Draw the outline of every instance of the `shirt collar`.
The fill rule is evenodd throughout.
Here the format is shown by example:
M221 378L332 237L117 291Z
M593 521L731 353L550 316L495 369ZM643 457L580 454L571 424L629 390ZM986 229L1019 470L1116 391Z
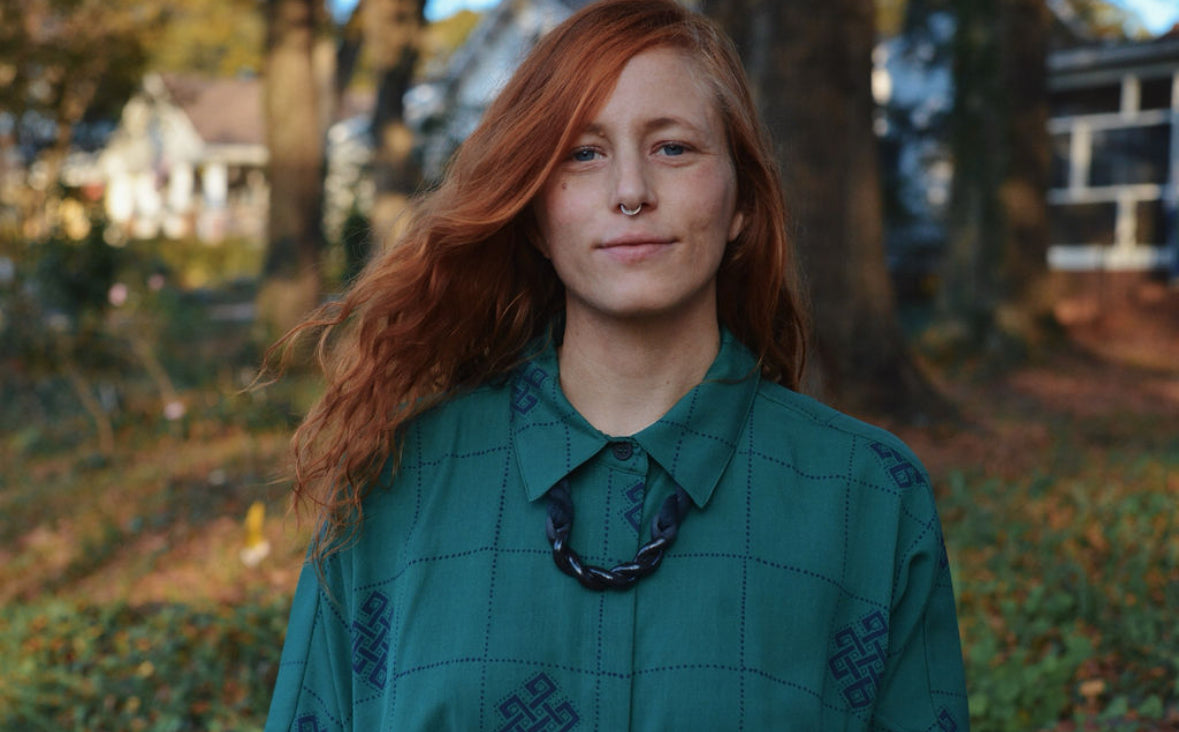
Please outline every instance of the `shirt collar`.
M702 382L679 400L663 417L631 438L679 484L699 507L705 507L736 450L738 437L751 407L760 379L755 357L726 330L722 329L721 349ZM555 484L606 446L611 439L588 423L566 399L560 388L556 351L551 340L513 374L511 386L512 434L518 463L528 500L540 498Z

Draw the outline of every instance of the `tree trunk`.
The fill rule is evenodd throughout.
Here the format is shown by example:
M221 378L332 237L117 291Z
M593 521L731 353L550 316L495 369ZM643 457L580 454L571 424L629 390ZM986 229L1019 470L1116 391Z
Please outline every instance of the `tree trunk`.
M325 141L322 149L326 151L326 136L332 124L336 121L342 104L343 88L338 85L338 63L339 45L344 41L336 39L337 33L326 2L316 2L314 6L314 24L315 32L312 49L312 64L316 87L316 102L319 112L318 116L321 134ZM322 165L326 171L327 161L325 156Z
M261 337L268 339L292 327L319 302L321 290L320 262L323 245L321 218L323 191L323 139L313 58L315 39L316 0L267 0L268 28L265 85L265 107L269 155L270 200L268 222L268 246L257 303Z
M373 116L372 131L375 147L373 165L375 197L371 218L376 243L380 247L396 239L399 228L398 220L410 196L421 182L421 171L412 156L412 135L403 118L403 97L411 82L423 34L425 0L365 0L362 8L366 47L373 64L378 86L376 106Z
M883 411L909 419L944 415L948 408L911 359L896 314L894 296L884 260L882 207L870 81L874 26L872 0L793 0L781 3L762 0L707 0L705 8L735 39L758 98L761 111L778 145L786 198L793 220L793 232L812 299L814 327L813 356L806 387L826 400L849 410Z
M958 0L954 71L956 91L951 143L955 166L949 245L939 306L939 328L947 344L968 350L979 349L1005 357L1040 340L1050 325L1052 301L1047 266L1048 230L1046 196L1050 164L1045 63L1049 17L1043 0Z
M1001 265L1004 285L997 323L1004 332L1014 334L1023 344L1032 344L1055 331L1054 300L1047 260L1049 233L1046 196L1050 177L1051 143L1048 131L1047 76L1046 63L1050 16L1044 0L1003 0L1001 19L1001 54L1005 94L1011 105L1009 121L1011 155L999 195L1004 214L1006 241Z
M336 96L335 103L337 107L342 106L344 94L351 82L364 44L364 29L362 19L367 0L359 0L352 14L344 26L338 29L336 51L334 92Z

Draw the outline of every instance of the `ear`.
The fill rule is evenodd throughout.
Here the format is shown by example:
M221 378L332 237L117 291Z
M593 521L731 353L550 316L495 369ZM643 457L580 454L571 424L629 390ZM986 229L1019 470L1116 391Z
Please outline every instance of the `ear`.
M728 232L727 242L732 243L742 232L745 225L745 215L741 210L736 210L733 215Z

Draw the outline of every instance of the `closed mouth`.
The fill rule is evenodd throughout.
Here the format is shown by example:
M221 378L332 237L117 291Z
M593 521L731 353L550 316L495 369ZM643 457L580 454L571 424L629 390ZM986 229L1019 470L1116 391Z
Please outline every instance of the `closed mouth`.
M607 249L623 247L656 246L674 243L673 239L644 236L642 237L621 237L604 241L600 244L598 248Z

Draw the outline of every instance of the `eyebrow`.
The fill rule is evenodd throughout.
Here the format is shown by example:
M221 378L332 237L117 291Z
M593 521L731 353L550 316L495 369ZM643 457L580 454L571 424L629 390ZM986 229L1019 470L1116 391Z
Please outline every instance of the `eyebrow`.
M678 126L685 127L694 132L700 133L705 132L702 128L680 117L664 116L645 121L642 125L642 132L647 133L655 132L669 127ZM583 134L587 134L600 137L607 137L605 127L598 123L592 122L583 129Z

